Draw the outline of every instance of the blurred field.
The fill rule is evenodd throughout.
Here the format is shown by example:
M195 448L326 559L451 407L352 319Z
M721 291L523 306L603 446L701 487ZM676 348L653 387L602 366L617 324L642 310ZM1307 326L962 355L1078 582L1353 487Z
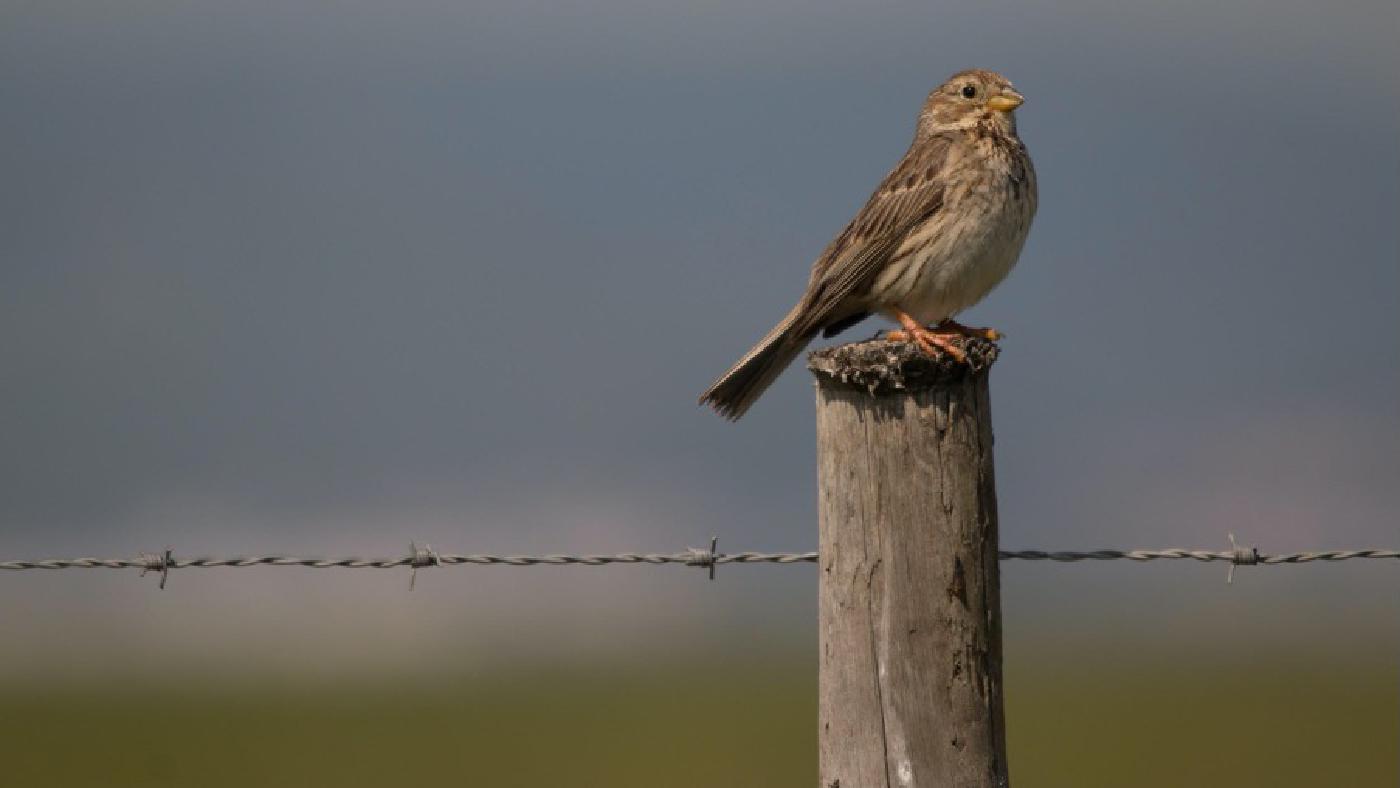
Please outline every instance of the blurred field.
M207 676L196 682L94 687L6 686L0 720L0 752L9 784L39 786L303 786L455 785L544 786L810 786L815 784L815 664L803 659L750 662L721 659L702 664L569 671L534 670L401 685L343 683L298 689L285 682L238 680L214 690ZM1019 786L1395 786L1400 726L1397 670L1385 660L1302 660L1266 666L1151 659L1108 667L1091 659L1072 669L1021 655L1008 664L1008 720L1013 780Z

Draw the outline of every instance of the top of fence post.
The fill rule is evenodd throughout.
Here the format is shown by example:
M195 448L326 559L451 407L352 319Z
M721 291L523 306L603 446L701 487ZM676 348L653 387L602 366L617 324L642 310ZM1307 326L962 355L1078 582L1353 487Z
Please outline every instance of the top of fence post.
M873 395L901 391L916 392L985 372L997 359L1000 350L994 342L970 337L962 347L967 355L967 362L959 362L947 355L929 356L910 343L877 339L820 349L809 354L808 366L820 382L863 390Z

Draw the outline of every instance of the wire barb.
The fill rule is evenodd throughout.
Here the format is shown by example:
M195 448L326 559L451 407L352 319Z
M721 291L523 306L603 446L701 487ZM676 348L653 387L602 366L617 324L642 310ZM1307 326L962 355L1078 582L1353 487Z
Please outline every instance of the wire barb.
M1260 558L1257 548L1253 547L1244 548L1237 544L1234 533L1228 533L1231 549L1231 564L1227 574L1227 584L1232 584L1235 567L1243 565L1258 565Z
M148 553L141 553L142 565L140 576L144 577L148 571L155 571L161 573L158 588L162 590L166 587L169 571L174 562L171 549L168 545L163 552L158 554Z
M712 536L708 552L702 548L686 548L691 558L685 563L689 566L707 567L709 580L714 581L716 574L716 568L722 557L717 551L718 536Z
M427 543L423 548L419 548L411 541L408 562L411 568L410 579L410 590L413 590L416 584L416 576L419 568L442 565L441 559L437 552Z

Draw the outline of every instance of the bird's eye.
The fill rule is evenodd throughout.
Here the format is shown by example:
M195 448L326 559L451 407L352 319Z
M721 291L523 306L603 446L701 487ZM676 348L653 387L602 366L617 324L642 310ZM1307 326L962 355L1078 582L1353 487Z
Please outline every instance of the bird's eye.
M975 97L977 93L976 87L970 84L963 86L961 92L964 97L970 99Z

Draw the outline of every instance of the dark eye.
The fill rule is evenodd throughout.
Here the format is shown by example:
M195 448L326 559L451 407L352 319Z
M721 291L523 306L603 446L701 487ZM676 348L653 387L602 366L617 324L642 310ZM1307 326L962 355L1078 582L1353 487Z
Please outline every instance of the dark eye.
M962 88L961 93L964 97L970 99L975 97L977 93L977 88L969 83Z

